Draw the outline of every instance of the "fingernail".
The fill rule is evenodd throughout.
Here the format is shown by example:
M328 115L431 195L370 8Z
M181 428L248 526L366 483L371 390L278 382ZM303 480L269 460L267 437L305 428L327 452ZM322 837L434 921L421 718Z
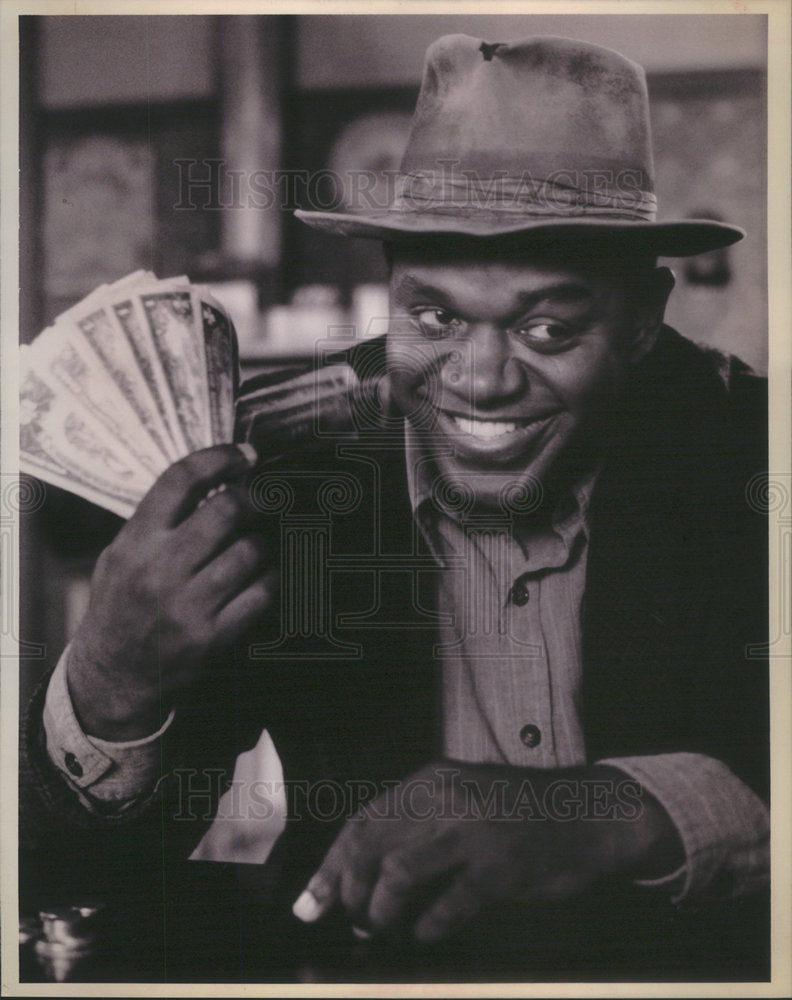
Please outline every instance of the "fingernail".
M355 936L358 940L364 941L372 939L373 936L371 932L358 926L352 925L352 931Z
M322 912L322 910L319 903L310 891L304 890L293 905L292 910L293 914L299 919L304 922L313 922L318 919Z
M258 456L254 447L247 442L237 444L237 447L244 456L250 467L254 467L258 461Z

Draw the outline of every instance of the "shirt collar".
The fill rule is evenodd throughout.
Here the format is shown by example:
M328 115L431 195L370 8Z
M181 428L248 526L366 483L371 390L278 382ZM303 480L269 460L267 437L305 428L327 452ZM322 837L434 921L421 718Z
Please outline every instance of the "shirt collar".
M559 567L568 561L575 542L581 536L588 540L588 512L593 491L599 471L599 466L584 474L557 506L545 531L513 532L513 537L522 550L527 563L535 564L527 571L537 571ZM461 527L472 522L441 503L431 487L436 480L435 467L425 442L408 421L405 421L405 446L408 492L414 517L436 562L441 566L447 565L444 555L448 548L447 534L438 531L438 519L447 518ZM548 536L555 536L555 544L548 544ZM537 560L537 554L545 553L545 558Z

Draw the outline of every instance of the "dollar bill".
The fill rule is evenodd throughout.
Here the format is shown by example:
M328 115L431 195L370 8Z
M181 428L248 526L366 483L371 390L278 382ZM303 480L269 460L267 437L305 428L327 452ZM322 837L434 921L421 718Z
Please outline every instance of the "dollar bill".
M235 331L227 314L206 288L191 285L184 275L159 281L150 272L139 271L100 288L66 311L22 353L20 413L21 469L128 518L160 473L172 462L194 450L234 439L235 397L238 390L238 362ZM292 413L288 423L304 421L304 414ZM266 420L257 425L264 434Z
M161 415L149 385L129 342L108 305L103 304L95 308L90 308L84 314L78 313L73 316L72 323L96 354L128 405L159 451L167 460L172 461L179 457L175 444Z
M303 373L273 385L245 388L236 405L235 440L251 442L261 456L286 447L298 445L309 447L321 440L354 436L356 430L352 410L352 396L360 384L353 370L346 362Z
M137 292L149 333L153 340L161 366L166 378L182 432L190 451L212 445L211 424L206 377L206 364L203 337L197 335L191 292L187 290L158 290Z
M83 486L92 492L91 499L102 496L108 509L123 509L132 512L155 478L116 442L75 399L59 390L26 364L24 359L20 396L20 446L23 470L52 482L52 473L72 484L66 488L83 495L78 487Z
M204 342L209 410L213 443L229 442L233 439L234 423L234 400L238 379L238 360L236 335L232 324L219 305L205 288L198 287L194 293L194 308L196 315L200 315Z
M56 467L45 460L41 461L38 456L22 450L20 454L20 471L76 495L125 519L130 519L137 505L108 495L97 490L73 476L68 470Z
M77 303L66 310L55 318L54 323L70 323L76 315L100 306L114 298L119 298L123 295L127 295L134 286L157 280L153 273L140 269L125 276L110 284L104 283L96 288Z
M82 406L145 468L155 477L167 467L168 459L157 448L141 424L137 414L102 365L98 364L90 345L80 339L73 327L55 325L41 334L30 348L28 359L34 369L56 387L61 386L77 398Z
M170 395L169 386L153 341L134 298L125 297L120 300L113 300L111 308L118 321L120 327L125 335L139 367L143 374L156 405L159 415L166 427L175 449L177 455L182 456L190 450L181 428L180 422Z

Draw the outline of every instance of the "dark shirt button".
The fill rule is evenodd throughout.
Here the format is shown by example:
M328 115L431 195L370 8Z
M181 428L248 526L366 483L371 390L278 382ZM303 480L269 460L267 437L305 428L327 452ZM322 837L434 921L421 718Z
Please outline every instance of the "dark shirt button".
M539 728L531 723L523 727L520 732L520 739L525 746L532 749L538 746L541 741L541 733Z
M70 752L65 755L64 760L66 767L71 774L76 777L81 777L83 774L83 769L76 757L73 753Z
M529 600L529 594L527 582L520 578L513 586L511 590L511 599L514 604L521 607L527 604Z

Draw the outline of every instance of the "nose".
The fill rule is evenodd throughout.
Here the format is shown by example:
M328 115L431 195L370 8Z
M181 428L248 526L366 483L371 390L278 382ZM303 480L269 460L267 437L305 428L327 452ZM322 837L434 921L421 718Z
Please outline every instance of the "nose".
M472 328L468 338L456 342L443 367L443 383L445 391L462 399L475 409L485 410L495 408L523 396L528 390L527 372L518 359L513 356L512 349L506 334L490 324L481 324Z

